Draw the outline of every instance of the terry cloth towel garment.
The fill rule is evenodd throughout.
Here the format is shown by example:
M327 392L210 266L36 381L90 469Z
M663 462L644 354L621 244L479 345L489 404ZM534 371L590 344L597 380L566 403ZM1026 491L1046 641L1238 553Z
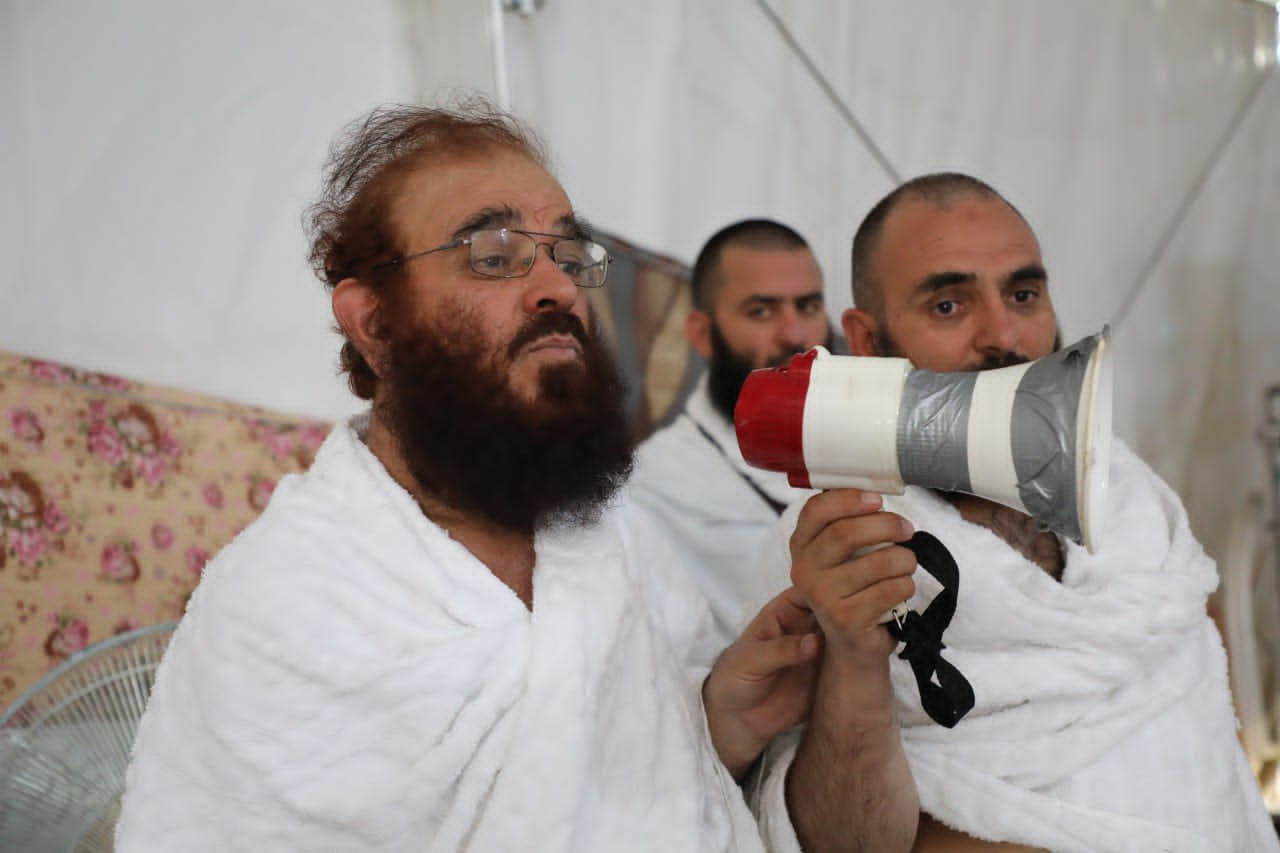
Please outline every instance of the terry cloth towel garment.
M532 612L461 545L427 519L358 438L356 425L341 425L329 436L308 474L282 479L265 513L210 564L162 664L137 740L117 836L119 851L600 851L757 851L763 848L756 822L709 742L699 688L713 654L707 605L657 534L627 505L612 505L594 528L539 533ZM774 850L799 850L788 824L773 815ZM780 798L763 807L786 812Z
M659 522L708 599L724 646L737 637L738 627L751 619L757 611L742 612L743 593L761 546L783 507L813 492L789 486L785 474L752 467L742 458L733 425L712 406L708 391L705 371L677 419L642 443L637 452L635 470L629 485L637 502Z
M1237 738L1222 642L1206 611L1207 597L1217 584L1216 569L1193 536L1178 497L1118 440L1114 446L1106 524L1098 554L1067 541L1065 570L1060 584L983 527L963 521L952 505L931 492L914 487L885 505L945 542L960 566L959 605L944 639L947 657L973 684L976 707L951 730L935 724L924 714L909 665L894 657L892 673L905 747L925 811L947 824L982 838L1012 841L1066 853L1276 851L1280 846ZM919 569L913 607L921 610L938 587Z

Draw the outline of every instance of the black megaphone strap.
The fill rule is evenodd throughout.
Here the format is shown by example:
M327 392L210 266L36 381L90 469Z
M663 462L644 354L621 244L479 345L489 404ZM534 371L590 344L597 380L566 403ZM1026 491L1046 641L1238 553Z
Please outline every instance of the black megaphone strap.
M959 570L953 557L941 541L927 532L917 531L908 542L899 543L913 552L920 565L944 586L922 613L910 611L903 618L890 621L887 626L892 636L905 645L898 657L910 663L919 689L923 708L930 718L944 727L951 728L974 706L975 698L972 687L960 671L941 656L944 645L942 637L955 612L958 598Z

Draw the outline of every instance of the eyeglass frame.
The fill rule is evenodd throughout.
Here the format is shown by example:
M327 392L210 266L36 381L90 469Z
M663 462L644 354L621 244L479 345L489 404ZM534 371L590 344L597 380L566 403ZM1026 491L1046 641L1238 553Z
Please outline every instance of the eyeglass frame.
M574 281L575 286L586 289L593 289L601 287L606 283L609 264L611 259L607 249L601 244L586 237L542 232L535 232L506 227L495 228L477 228L466 237L458 238L433 248L401 256L373 264L370 269L375 270L393 266L402 266L408 261L428 255L465 246L470 248L476 235L483 232L500 232L517 233L532 238L543 237L556 239L554 243L540 242L534 238L534 260L523 272L513 275L497 275L476 269L474 265L474 257L469 254L469 267L471 271L483 277L501 280L507 280L526 277L531 273L536 263L537 250L544 247L548 249L548 255L554 263L559 263L555 257L555 249L561 242L570 241L595 245L600 247L604 254L599 264L603 267L600 284L590 285Z

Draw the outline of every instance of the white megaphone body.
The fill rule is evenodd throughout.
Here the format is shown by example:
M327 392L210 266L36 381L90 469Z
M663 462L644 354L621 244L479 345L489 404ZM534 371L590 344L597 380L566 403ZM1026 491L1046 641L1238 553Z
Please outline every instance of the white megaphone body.
M753 466L786 472L792 486L815 488L853 487L900 495L907 484L974 494L1026 513L1044 527L1094 550L1098 546L1105 512L1111 439L1112 381L1107 327L1100 332L1043 358L1015 366L981 371L941 373L913 368L907 359L832 355L820 347L792 358L790 365L753 371L744 384L735 407L735 430L744 459Z

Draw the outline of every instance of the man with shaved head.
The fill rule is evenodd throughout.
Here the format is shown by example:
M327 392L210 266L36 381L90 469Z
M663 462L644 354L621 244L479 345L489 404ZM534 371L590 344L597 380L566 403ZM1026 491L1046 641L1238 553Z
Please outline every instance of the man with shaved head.
M638 449L632 486L638 503L654 515L708 597L724 644L735 638L742 615L737 609L760 546L783 507L811 492L789 486L785 475L748 466L738 448L733 426L734 408L743 384L751 370L787 364L792 356L820 344L830 345L832 333L824 307L823 278L815 257L803 237L785 224L766 219L746 219L721 228L704 244L694 264L691 285L693 306L685 321L686 339L706 362L706 369L674 421L647 439Z
M1274 851L1280 848L1236 734L1221 638L1207 613L1207 597L1217 584L1216 568L1195 540L1178 497L1120 441L1113 440L1101 540L1093 552L1044 528L1028 515L977 496L908 486L903 495L884 497L884 512L939 538L959 566L959 585L954 617L942 637L947 661L962 672L974 690L973 709L944 729L925 710L912 662L894 657L879 676L892 682L897 718L922 807L915 850L928 851ZM865 217L852 242L853 307L841 319L855 356L906 358L913 367L939 372L994 370L1039 359L1059 349L1058 323L1039 242L1025 218L989 185L965 174L945 173L917 177L891 192ZM750 604L804 579L905 549L856 535L845 540L849 550L832 549L830 540L849 519L834 503L850 490L833 489L788 509L765 546ZM921 568L909 607L923 613L939 587Z

